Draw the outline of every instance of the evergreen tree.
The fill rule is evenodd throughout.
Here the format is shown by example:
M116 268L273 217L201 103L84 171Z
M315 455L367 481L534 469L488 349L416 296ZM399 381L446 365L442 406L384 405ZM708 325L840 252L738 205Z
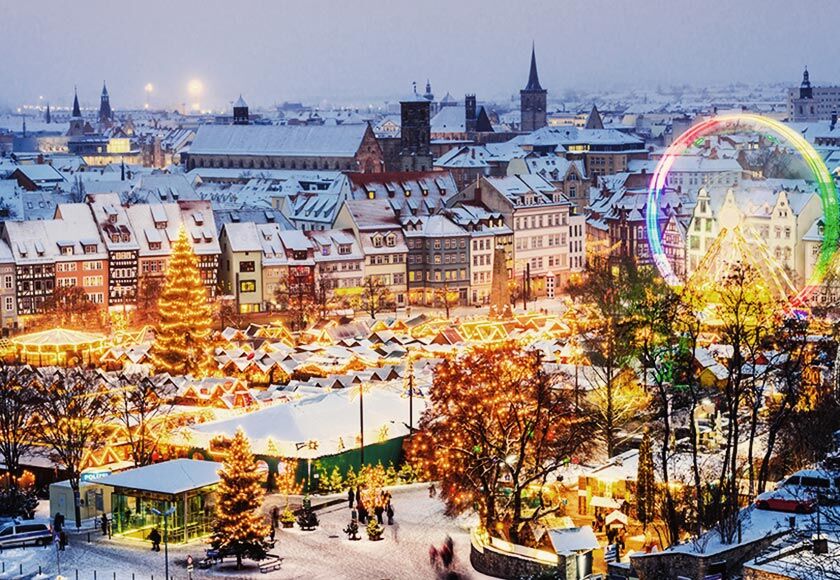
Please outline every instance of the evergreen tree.
M655 519L656 501L656 487L653 458L651 439L649 432L645 431L639 451L639 455L636 488L637 519L642 523L644 528Z
M250 449L250 442L240 429L230 443L223 466L219 473L221 480L218 489L218 498L211 542L213 547L236 556L238 569L242 567L242 558L246 557L255 560L262 560L265 556L268 548L265 539L269 531L268 526L260 510L264 493L261 483L262 478Z
M167 269L165 282L158 301L160 321L157 327L153 356L154 365L157 371L178 375L192 374L199 376L206 374L211 359L209 347L212 319L212 313L207 298L207 292L200 275L197 258L190 243L186 230L182 225L179 230L178 238L174 245Z

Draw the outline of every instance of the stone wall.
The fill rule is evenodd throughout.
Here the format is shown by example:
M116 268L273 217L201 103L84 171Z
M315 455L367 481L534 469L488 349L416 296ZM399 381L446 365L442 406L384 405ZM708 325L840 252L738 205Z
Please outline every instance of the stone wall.
M556 570L558 568L553 565L523 556L502 551L487 545L479 545L473 537L471 544L470 561L474 569L480 573L499 578L512 579L517 579L524 576L537 575ZM560 556L559 568L567 568L566 580L575 580L573 562L568 562L573 566L567 566L566 559Z
M740 574L743 564L757 556L776 540L790 531L785 530L752 542L738 545L726 550L710 554L704 554L668 551L653 554L631 555L630 560L640 580L675 580L679 577L689 578L693 580L702 580L713 563L726 562L726 570L729 575Z

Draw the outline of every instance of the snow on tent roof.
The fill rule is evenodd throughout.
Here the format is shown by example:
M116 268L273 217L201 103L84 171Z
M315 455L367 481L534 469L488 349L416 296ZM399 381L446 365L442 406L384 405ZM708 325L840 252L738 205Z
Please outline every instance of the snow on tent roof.
M587 551L597 549L600 545L591 527L585 525L584 527L567 529L552 529L548 531L551 542L557 554L570 554L582 551Z
M217 471L223 466L218 462L188 459L178 459L127 470L97 480L97 484L169 495L174 495L216 484L220 479Z

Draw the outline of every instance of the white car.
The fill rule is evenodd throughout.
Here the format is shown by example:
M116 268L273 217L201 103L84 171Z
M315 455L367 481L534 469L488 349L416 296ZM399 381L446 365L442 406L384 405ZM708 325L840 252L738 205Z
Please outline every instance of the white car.
M7 548L11 547L24 546L28 544L41 545L47 545L53 541L53 534L48 525L34 523L20 524L14 523L5 526L0 531L0 548Z
M840 474L821 470L805 469L797 472L785 479L777 489L760 494L756 499L755 504L760 509L800 513L811 513L817 508L818 496L825 497L828 501L840 499Z

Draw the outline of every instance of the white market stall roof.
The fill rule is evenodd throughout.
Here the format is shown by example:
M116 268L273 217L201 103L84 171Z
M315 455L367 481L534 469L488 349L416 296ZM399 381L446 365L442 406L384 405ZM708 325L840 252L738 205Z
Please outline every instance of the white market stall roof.
M185 444L208 447L212 438L218 436L233 436L238 428L242 428L251 441L254 453L288 458L297 457L316 457L338 453L356 447L356 437L359 432L359 387L355 386L306 397L297 401L275 404L253 412L228 419L195 425L181 435L186 438ZM364 400L365 444L372 444L407 434L409 398L396 387L376 386L365 389ZM426 400L415 394L413 406L414 424L418 424L426 405ZM298 443L317 441L317 448L300 448ZM401 385L402 380L393 381Z
M560 529L552 529L548 531L551 542L557 554L570 554L582 551L588 551L597 549L600 545L591 527L585 526L580 528Z
M98 479L95 483L114 487L125 488L168 495L175 495L216 484L220 481L218 473L223 464L217 462L188 459L176 459L169 461L163 462L124 471Z
M605 519L605 524L609 525L615 522L620 524L627 525L628 523L628 519L627 515L622 512L618 510L614 510L614 511L607 515Z
M614 510L620 510L622 502L624 501L620 502L614 499L600 496L593 496L589 504L593 507L604 508L611 508Z

